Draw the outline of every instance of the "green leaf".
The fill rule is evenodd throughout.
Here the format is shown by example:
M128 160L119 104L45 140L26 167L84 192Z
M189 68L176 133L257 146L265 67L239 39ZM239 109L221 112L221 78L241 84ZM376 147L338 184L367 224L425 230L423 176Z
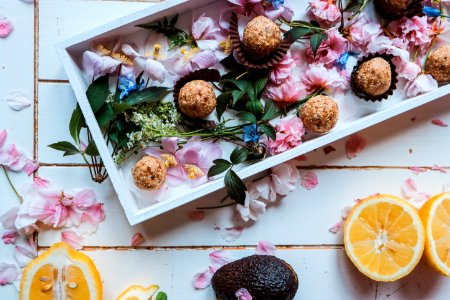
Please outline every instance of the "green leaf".
M114 102L113 104L112 102L112 106L115 114L120 114L124 112L129 109L130 109L130 107L127 103L123 102L119 103L118 102Z
M178 20L179 16L179 14L176 14L170 21L170 25L173 26L175 26Z
M79 134L80 136L81 128L85 125L85 121L79 105L77 105L74 111L73 111L69 125L69 130L70 134L77 145L81 144L80 143Z
M246 106L246 110L254 114L258 120L262 115L263 111L263 107L261 101L259 100L253 100L255 101L251 101L247 102Z
M245 205L245 200L246 194L244 193L248 190L247 189L245 185L238 175L232 170L230 168L226 174L224 180L228 195L232 199L238 203L242 205Z
M262 92L267 84L268 80L268 76L258 79L254 84L254 87L255 95L257 98L259 97L261 92Z
M276 140L276 131L274 127L272 125L263 123L264 124L260 124L259 126L267 136L268 138L272 140Z
M232 92L233 102L233 106L236 105L237 102L242 99L242 98L246 93L245 89L244 91L240 90L236 90Z
M257 119L256 119L255 115L249 112L242 111L235 115L240 119L240 120L251 123L257 123Z
M92 109L95 114L103 105L106 101L109 95L110 95L109 86L109 76L107 73L107 75L100 77L93 82L88 88L86 92L86 94Z
M321 44L324 40L327 40L327 34L325 33L316 33L311 36L310 44L311 42L311 48L315 57L319 48Z
M235 165L245 162L248 156L248 151L246 148L237 146L239 147L236 147L231 154L230 157L231 162Z
M208 177L212 177L220 174L226 171L231 167L231 163L226 160L220 159L218 159L214 161L214 165L209 169L208 173Z
M80 152L73 144L67 141L62 141L50 145L47 147L49 147L56 150L65 152L64 156L79 154Z
M284 37L285 39L289 39L291 42L295 42L296 41L301 37L305 36L312 33L313 31L311 28L297 27L292 28L292 29L285 33Z
M227 107L230 102L231 97L232 93L230 92L227 92L220 94L217 98L216 112L217 112L218 119L220 120Z
M161 291L157 294L157 295L155 300L167 300L168 298L166 293Z
M125 102L130 106L132 106L144 103L153 102L157 102L161 101L168 92L168 88L166 87L150 87L143 90L142 91L136 92L125 98Z
M273 102L268 100L267 100L265 104L264 113L263 118L260 120L265 121L266 121L270 120L275 117L276 113L276 108Z
M85 153L90 156L98 156L100 155L98 150L94 141L90 141L86 148L84 152Z
M99 111L97 112L96 117L98 123L100 127L104 129L108 128L108 127L110 123L114 119L116 115L115 115L113 107L111 103L105 103Z

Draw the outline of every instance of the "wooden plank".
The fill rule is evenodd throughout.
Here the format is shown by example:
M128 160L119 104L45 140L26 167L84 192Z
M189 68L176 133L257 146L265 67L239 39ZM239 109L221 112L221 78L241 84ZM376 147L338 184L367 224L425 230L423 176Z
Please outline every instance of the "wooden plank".
M88 1L78 0L74 1L70 0L47 0L39 2L39 13L40 17L39 28L39 78L46 80L66 80L67 78L58 59L54 46L59 42L74 35L95 27L99 25L134 12L150 5L154 5L154 2L116 1Z
M219 205L219 200L225 195L223 190L176 209L168 213L133 227L129 226L110 183L98 185L90 181L86 168L41 168L39 174L51 180L58 187L68 191L74 188L87 187L94 187L99 200L105 203L106 219L100 226L99 231L94 235L86 238L86 245L95 246L131 246L131 236L136 232L141 232L147 241L142 245L158 247L216 246L255 245L259 240L264 239L280 245L342 245L342 236L333 234L328 231L331 226L340 220L342 208L347 205L352 204L355 199L362 198L377 193L388 193L401 196L401 186L404 180L413 176L419 188L432 194L441 192L443 184L450 182L450 176L436 171L424 173L415 177L410 170L387 169L375 170L316 170L320 183L315 189L308 191L300 187L285 198L267 208L267 214L263 216L255 223L243 224L235 213L234 208L228 208L206 211L204 220L200 222L193 222L186 216L198 207ZM47 246L60 240L60 233L48 231L40 234L39 241L40 246ZM227 229L237 225L246 225L241 237L228 243Z

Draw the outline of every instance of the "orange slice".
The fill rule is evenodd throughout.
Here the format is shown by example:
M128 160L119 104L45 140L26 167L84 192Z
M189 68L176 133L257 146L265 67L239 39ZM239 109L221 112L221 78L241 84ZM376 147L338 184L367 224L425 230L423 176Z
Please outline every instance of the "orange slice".
M434 196L427 201L420 210L420 215L424 224L426 233L425 254L426 257L431 266L444 275L450 277L450 192L447 192Z
M417 210L406 201L394 196L377 194L361 201L353 207L344 225L344 242L346 253L355 266L364 274L375 281L395 281L409 274L418 263L423 253L425 240L424 228Z
M147 300L151 299L154 294L158 291L159 287L158 285L152 285L146 288L136 285L132 285L124 291L118 296L116 300Z
M98 272L94 264L90 258L84 254L71 249L67 244L61 242L55 244L48 250L43 253L29 264L24 270L22 277L20 288L20 300L37 300L70 299L97 300L102 300L102 283Z

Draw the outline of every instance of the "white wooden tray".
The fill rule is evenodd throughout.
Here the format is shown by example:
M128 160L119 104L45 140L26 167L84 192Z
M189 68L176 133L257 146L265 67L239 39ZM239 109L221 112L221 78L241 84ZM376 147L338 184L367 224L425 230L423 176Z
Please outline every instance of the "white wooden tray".
M73 89L103 160L112 182L131 225L137 224L201 197L224 187L223 179L218 179L197 187L187 189L170 194L164 201L148 204L139 201L131 191L118 165L112 159L110 150L107 146L89 103L85 93L88 85L80 68L82 53L89 48L93 40L121 35L131 37L143 30L134 25L152 22L171 15L180 14L180 27L189 26L193 13L197 17L204 13L214 16L218 15L218 0L170 0L124 17L69 39L57 45L56 48ZM445 85L427 94L406 100L405 92L400 89L386 101L379 104L366 103L362 100L358 99L350 92L344 96L346 101L360 102L361 108L357 114L341 119L335 129L326 135L313 137L294 149L275 156L269 157L260 162L245 166L237 172L240 177L244 179L281 163L318 148L402 113L434 100L450 93L450 85ZM291 1L297 16L303 16L307 8L307 0ZM372 7L367 8L372 11Z

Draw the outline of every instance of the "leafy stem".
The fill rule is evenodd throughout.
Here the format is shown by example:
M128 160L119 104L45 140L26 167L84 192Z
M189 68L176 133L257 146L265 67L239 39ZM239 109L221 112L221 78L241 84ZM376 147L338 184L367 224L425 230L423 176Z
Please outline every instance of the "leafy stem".
M18 198L21 204L22 202L23 204L23 199L18 192L15 187L11 180L7 171L6 167L2 165L2 168L6 178L10 186Z

